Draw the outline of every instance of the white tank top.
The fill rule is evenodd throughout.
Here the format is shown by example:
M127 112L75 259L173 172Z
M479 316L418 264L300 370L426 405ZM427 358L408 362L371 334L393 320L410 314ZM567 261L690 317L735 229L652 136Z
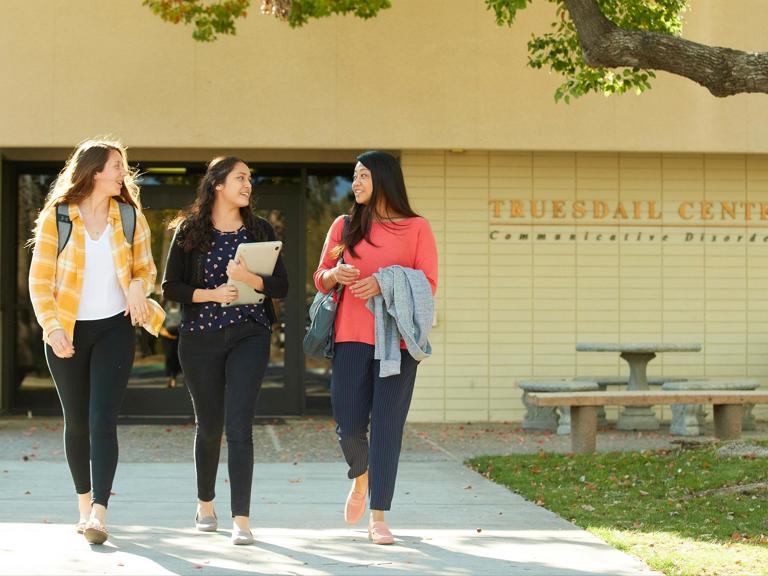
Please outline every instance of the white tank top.
M110 241L111 235L111 224L108 223L104 231L98 240L93 241L85 230L85 267L82 290L80 297L77 315L77 320L94 320L108 318L126 310L126 299L118 280L114 263Z

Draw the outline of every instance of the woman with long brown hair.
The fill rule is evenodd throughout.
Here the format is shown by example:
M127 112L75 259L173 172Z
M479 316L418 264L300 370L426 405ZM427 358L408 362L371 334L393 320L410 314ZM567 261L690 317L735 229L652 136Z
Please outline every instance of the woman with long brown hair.
M271 298L284 298L288 290L287 272L279 256L272 276L252 274L242 263L233 260L239 244L275 240L275 233L269 222L255 215L250 170L244 161L232 156L215 158L210 162L198 188L197 197L190 209L174 224L176 231L172 240L162 285L164 298L182 303L182 319L179 330L179 356L195 412L196 430L194 450L198 500L195 518L196 529L203 532L217 532L218 522L214 507L215 487L223 429L227 435L229 480L231 491L232 543L237 545L252 544L254 540L249 525L251 490L254 463L252 429L256 402L269 359L272 325L276 319ZM240 282L265 296L264 303L222 306L234 302L238 295L238 288L227 283L228 279Z
M156 271L151 252L149 227L141 209L135 175L128 166L125 149L118 141L88 140L77 146L56 180L37 219L33 237L29 242L34 246L29 277L30 296L37 319L43 330L46 359L60 399L64 415L64 441L66 457L78 496L79 520L76 526L91 544L101 544L107 539L106 512L118 459L116 427L118 413L128 381L134 357L134 326L142 326L156 336L164 316L162 309L147 297L154 287Z

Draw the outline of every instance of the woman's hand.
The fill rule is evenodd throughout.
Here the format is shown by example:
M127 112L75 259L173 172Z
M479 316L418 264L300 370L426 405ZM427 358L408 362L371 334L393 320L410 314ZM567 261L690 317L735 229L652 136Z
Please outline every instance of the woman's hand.
M130 314L133 326L143 326L149 319L149 308L146 297L143 290L143 281L139 279L135 279L129 284L127 302L128 306L125 315Z
M331 273L336 282L343 285L349 285L356 281L360 274L360 270L352 265L346 264L339 264L331 270Z
M64 329L56 329L48 336L48 342L56 356L60 358L69 358L73 356L75 352L73 344L69 339Z
M240 259L235 260L229 260L226 271L229 279L248 283L248 277L252 275L242 263Z
M229 279L239 281L244 283L257 291L262 292L264 289L264 283L262 277L249 271L243 263L241 259L230 260L227 265L227 273Z
M209 301L218 302L218 303L227 304L232 302L237 298L239 293L237 287L227 284L222 284L216 288L208 291Z
M374 296L381 294L380 286L375 277L371 276L370 277L357 281L350 285L349 289L355 297L362 299L368 299Z

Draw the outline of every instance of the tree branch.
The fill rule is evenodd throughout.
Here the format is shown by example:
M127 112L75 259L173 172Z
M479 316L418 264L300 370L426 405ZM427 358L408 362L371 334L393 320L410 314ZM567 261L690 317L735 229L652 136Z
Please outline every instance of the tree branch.
M724 97L741 93L768 93L768 52L752 53L726 48L709 46L693 42L674 36L639 30L629 30L618 27L603 14L595 0L564 0L577 31L585 62L593 68L633 67L654 70L661 70L690 79L706 88L716 97Z

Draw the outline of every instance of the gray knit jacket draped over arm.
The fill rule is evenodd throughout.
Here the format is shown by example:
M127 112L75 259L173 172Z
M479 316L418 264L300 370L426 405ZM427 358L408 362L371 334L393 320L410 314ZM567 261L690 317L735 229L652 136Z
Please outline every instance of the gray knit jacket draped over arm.
M401 338L405 343L408 351L415 360L420 361L431 355L431 346L427 339L431 331L434 311L434 300L431 287L423 271L395 265L382 268L373 275L379 284L382 293L369 299L366 306L375 316L375 347L374 358L380 361L380 378L399 374L401 357L400 346Z

